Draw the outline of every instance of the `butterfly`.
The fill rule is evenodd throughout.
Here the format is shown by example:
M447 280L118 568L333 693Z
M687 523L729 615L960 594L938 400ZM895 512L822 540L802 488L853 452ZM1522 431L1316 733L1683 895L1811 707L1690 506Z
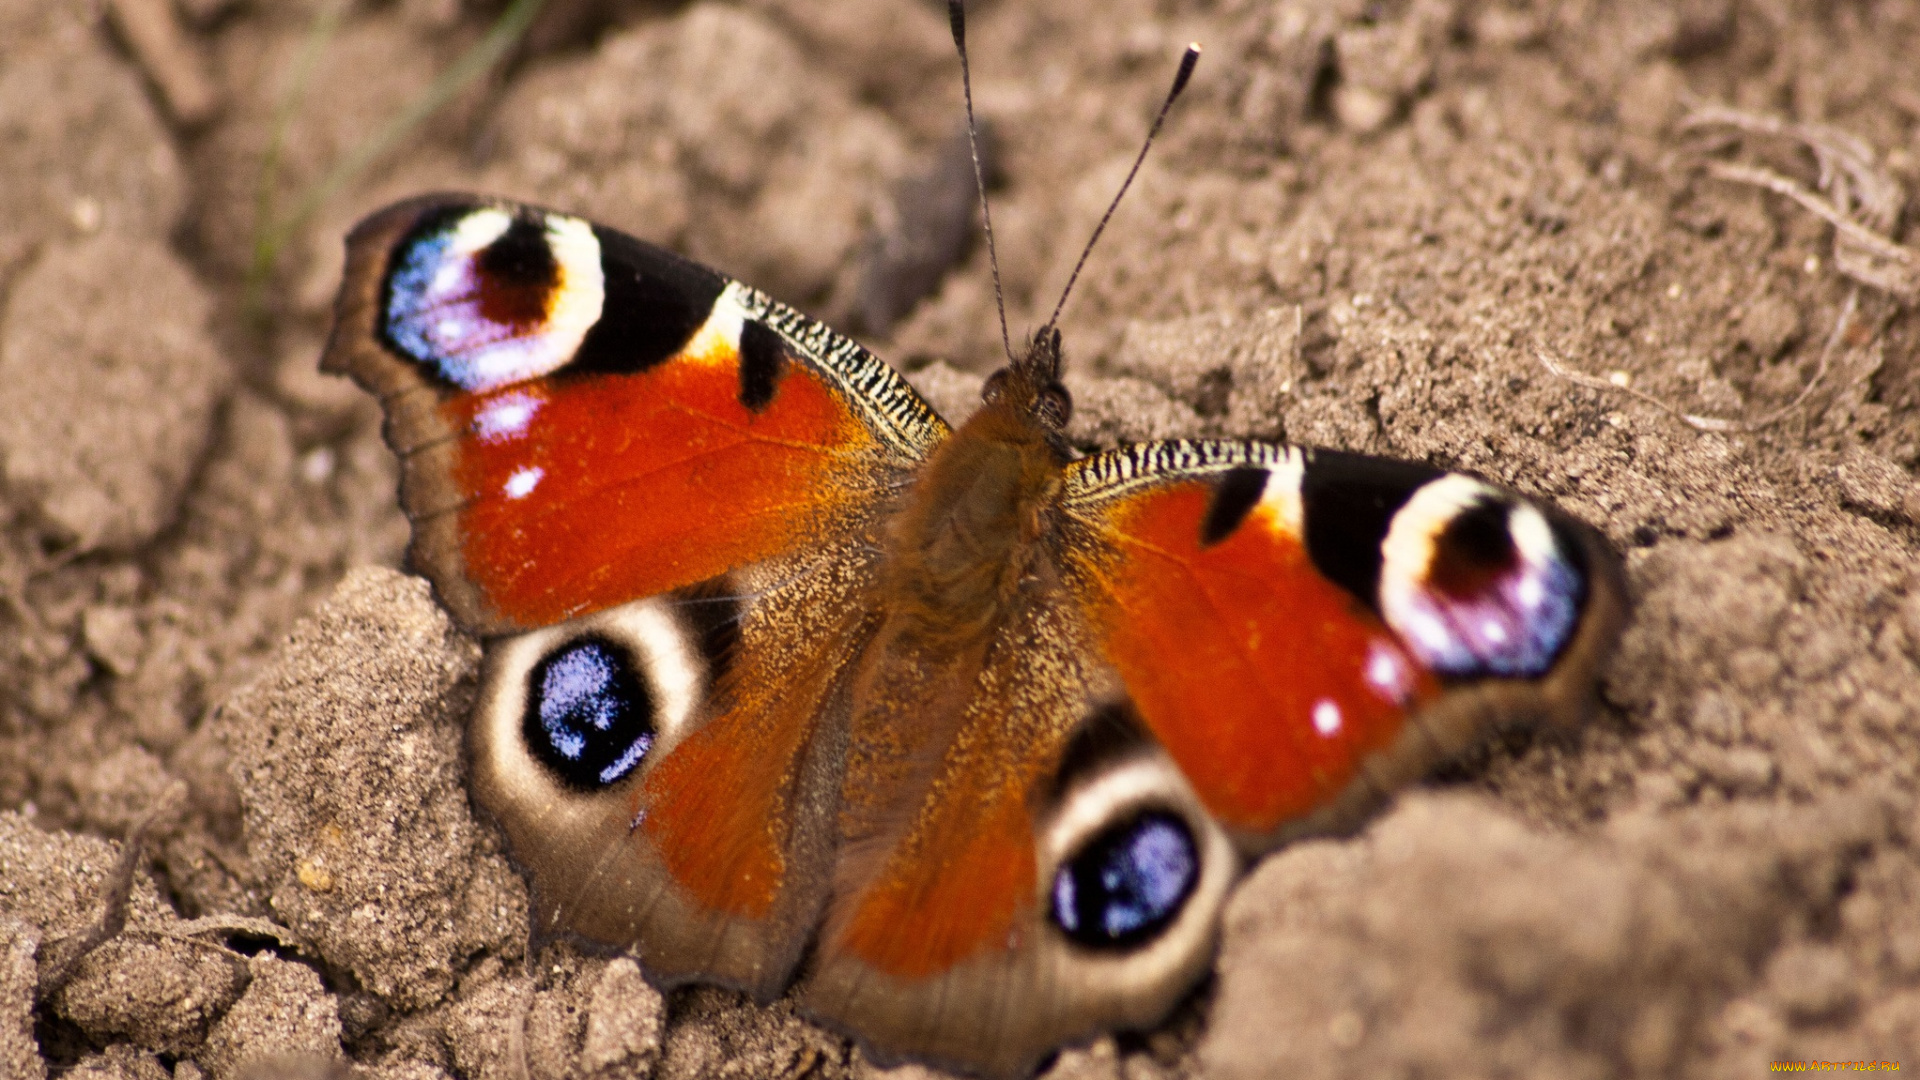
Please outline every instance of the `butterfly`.
M858 1037L881 1061L910 1056L992 1077L1021 1077L1063 1043L1160 1021L1210 968L1222 902L1248 861L1293 839L1351 828L1383 799L1504 724L1579 721L1626 616L1619 559L1598 532L1544 502L1423 464L1244 440L1168 440L1080 455L1068 442L1061 334L1050 323L985 383L978 411L953 428L897 373L858 344L735 279L567 213L458 193L420 197L378 212L354 229L323 369L350 375L380 399L413 532L409 555L458 624L487 642L468 738L471 793L502 827L533 888L537 929L633 952L654 982L729 985L765 1002L790 991L810 1015Z

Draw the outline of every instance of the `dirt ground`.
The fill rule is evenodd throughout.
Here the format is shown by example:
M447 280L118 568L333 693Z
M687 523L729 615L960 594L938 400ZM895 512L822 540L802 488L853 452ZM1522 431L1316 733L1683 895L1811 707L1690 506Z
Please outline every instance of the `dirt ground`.
M977 100L996 137L994 216L1013 332L1043 321L1190 39L1207 48L1197 76L1076 291L1063 323L1083 445L1171 434L1255 434L1459 466L1557 501L1600 527L1624 551L1637 609L1590 726L1564 739L1513 735L1400 799L1355 838L1298 844L1257 866L1230 902L1217 974L1164 1027L1067 1050L1050 1068L1059 1080L1194 1077L1751 1077L1775 1060L1920 1062L1920 406L1920 257L1901 245L1905 192L1920 175L1920 3L1891 0L1213 0L979 0L972 16ZM631 961L528 946L525 887L466 801L458 744L478 651L398 567L406 532L372 402L315 370L347 226L384 201L431 188L475 188L560 206L683 250L842 325L857 327L954 418L1000 351L982 246L921 266L925 299L863 285L952 181L960 86L941 7L925 0L553 1L509 56L292 229L276 229L315 186L483 37L502 5L452 0L0 0L0 891L0 1072L10 1077L243 1078L907 1077L794 1014L709 988L655 994ZM131 830L149 821L123 929L75 963ZM261 277L261 237L285 239Z

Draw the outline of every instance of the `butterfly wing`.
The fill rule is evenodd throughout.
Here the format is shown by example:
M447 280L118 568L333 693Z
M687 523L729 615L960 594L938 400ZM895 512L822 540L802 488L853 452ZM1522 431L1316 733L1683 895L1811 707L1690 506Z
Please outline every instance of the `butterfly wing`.
M1562 515L1471 478L1404 463L1254 443L1177 443L1133 446L1070 464L1048 533L1051 549L983 656L956 664L977 676L963 695L921 693L915 675L873 697L903 705L913 721L856 703L849 740L860 769L845 779L840 832L848 841L802 999L811 1011L861 1034L879 1055L929 1058L989 1076L1021 1076L1052 1048L1106 1029L1153 1025L1200 979L1211 959L1219 907L1245 856L1306 832L1339 828L1500 721L1574 718L1590 699L1596 664L1621 626L1622 598L1616 558L1597 534ZM884 632L866 660L885 672L925 672L915 656L888 657ZM927 720L955 695L966 700L951 726ZM930 746L900 745L910 725Z
M948 428L894 372L854 344L747 287L672 254L564 214L465 196L431 196L390 207L355 229L324 368L350 374L383 401L387 439L402 461L402 504L415 526L410 557L462 626L491 640L469 741L475 796L505 827L516 858L532 873L541 924L619 946L636 944L647 969L665 981L701 977L771 997L786 985L824 899L839 762L832 730L844 721L844 673L863 640L876 534L884 508Z
M383 401L387 438L402 462L402 503L415 527L410 556L464 627L488 635L535 629L634 599L682 588L856 528L948 430L902 379L857 345L749 288L664 250L563 214L464 196L428 196L393 206L356 227L323 370L349 374Z
M1383 797L1484 736L1494 724L1534 720L1570 722L1585 714L1601 662L1622 628L1626 603L1617 557L1597 532L1563 514L1474 478L1410 463L1264 444L1179 441L1126 447L1072 464L1063 499L1063 562L1105 657L1112 663L1147 727L1244 851L1258 852L1296 836L1348 827Z
M800 995L807 1011L860 1036L879 1060L919 1057L990 1077L1022 1077L1060 1044L1118 1027L1144 1027L1157 1022L1204 973L1213 955L1217 911L1239 869L1239 857L1171 760L1138 726L1111 670L1097 660L1071 598L1042 585L1013 606L983 655L957 657L958 695L882 633L868 659L891 676L883 693L862 696L850 726L850 768L843 791L839 830L844 842L833 894Z
M845 674L865 637L863 577L870 569L858 543L742 567L701 586L645 599L491 644L468 740L472 791L505 829L514 858L532 876L537 931L569 933L634 952L657 982L716 981L769 1001L788 986L827 895L835 843L831 807L841 775Z

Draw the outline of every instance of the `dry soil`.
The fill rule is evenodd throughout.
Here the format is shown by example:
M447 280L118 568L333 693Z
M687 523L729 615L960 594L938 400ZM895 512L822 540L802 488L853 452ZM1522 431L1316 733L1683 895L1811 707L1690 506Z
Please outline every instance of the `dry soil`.
M1920 1063L1920 488L1920 320L1901 214L1920 162L1920 2L1804 0L980 0L973 15L977 102L996 133L995 223L1014 333L1043 320L1190 39L1207 46L1197 77L1077 290L1063 324L1083 446L1168 434L1256 434L1460 466L1567 505L1623 550L1637 609L1592 724L1570 738L1509 737L1402 798L1354 838L1298 844L1259 865L1231 901L1217 975L1163 1027L1068 1050L1051 1068L1060 1080L1192 1077L1756 1077L1775 1059ZM561 206L680 249L864 334L952 417L1000 351L985 253L898 206L946 205L960 88L941 8L924 0L555 1L502 68L467 88L294 230L250 293L260 238L482 36L500 5L458 0L0 0L0 872L0 1073L112 1078L882 1076L855 1048L794 1014L711 989L655 994L631 962L527 945L525 888L465 799L458 735L477 652L398 565L406 533L372 402L314 371L347 226L379 203L430 188L476 188ZM152 816L123 930L45 986L97 915L125 836ZM873 296L861 281L915 227L935 239L928 297Z

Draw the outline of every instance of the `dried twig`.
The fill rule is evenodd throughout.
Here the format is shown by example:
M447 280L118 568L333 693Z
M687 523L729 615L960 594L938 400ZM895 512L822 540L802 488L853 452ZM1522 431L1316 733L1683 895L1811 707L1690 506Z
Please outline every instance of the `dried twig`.
M1835 227L1834 264L1841 273L1861 283L1911 301L1920 297L1920 254L1890 238L1905 202L1905 192L1897 180L1876 165L1873 147L1855 135L1825 125L1796 123L1722 106L1704 106L1683 119L1682 128L1729 127L1741 132L1791 140L1811 150L1818 166L1817 193L1790 178L1768 168L1723 162L1708 162L1708 172L1718 179L1761 187L1791 199Z
M1859 291L1857 287L1850 291L1822 350L1815 372L1793 401L1758 419L1745 421L1686 413L1649 394L1568 368L1542 350L1535 355L1551 374L1580 386L1601 391L1622 393L1664 411L1697 430L1721 433L1753 433L1770 426L1801 407L1830 370L1833 355L1850 327L1857 310Z
M1860 282L1907 299L1920 296L1920 259L1912 250L1891 241L1849 217L1831 202L1788 178L1765 168L1714 161L1707 166L1710 174L1720 179L1763 187L1794 200L1806 209L1832 224L1840 235L1835 252L1836 267ZM1846 251L1847 244L1854 245L1858 250Z
M1834 265L1846 278L1910 301L1920 296L1920 253L1895 242L1890 236L1906 200L1900 183L1876 165L1873 146L1854 135L1825 125L1799 123L1711 104L1696 109L1680 123L1683 128L1728 127L1744 133L1793 140L1810 150L1819 168L1816 192L1771 168L1711 160L1705 168L1716 179L1760 187L1790 199L1834 227ZM1859 286L1850 290L1821 352L1814 374L1790 403L1759 418L1747 421L1685 413L1650 395L1571 370L1543 352L1539 360L1553 375L1592 389L1624 393L1656 407L1698 430L1726 433L1746 433L1762 430L1802 407L1830 371L1833 359L1858 310Z
M245 1060L234 1073L236 1080L346 1080L356 1072L349 1062L342 1059L309 1053L296 1052L288 1054L272 1054Z
M503 1070L508 1080L529 1080L531 1074L528 1049L527 1026L533 1003L531 987L520 1005L509 1025L506 1053L507 1060L504 1064Z
M1813 152L1820 171L1817 187L1823 192L1831 192L1844 211L1884 234L1893 228L1906 196L1897 181L1876 166L1873 148L1863 139L1828 125L1796 123L1722 106L1710 105L1698 108L1681 121L1681 127L1727 126L1745 132L1797 141Z
M196 127L211 119L218 110L219 98L199 54L177 24L172 6L167 0L109 0L108 9L116 26L153 82L174 118L186 128Z
M123 842L119 858L106 879L101 912L94 924L81 932L50 944L48 952L56 955L42 966L36 985L36 1000L45 1001L70 981L82 960L101 945L119 935L125 929L132 886L143 857L148 834L156 823L176 805L184 793L184 785L177 785L167 791L142 819L135 824Z
M183 940L208 936L244 935L274 941L282 947L299 952L310 952L310 947L297 932L286 926L261 918L230 914L215 914L175 924L170 928L169 936Z

